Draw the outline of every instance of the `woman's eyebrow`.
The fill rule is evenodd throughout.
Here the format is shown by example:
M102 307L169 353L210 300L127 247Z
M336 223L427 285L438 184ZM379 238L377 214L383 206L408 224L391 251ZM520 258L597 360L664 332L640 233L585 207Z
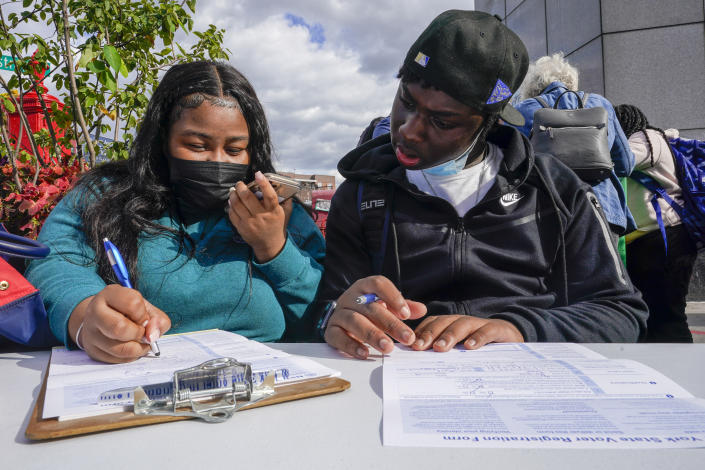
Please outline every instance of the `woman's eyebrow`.
M197 137L201 138L205 140L212 140L213 136L209 134L202 132L194 130L186 130L182 132L181 131L180 136L185 137ZM240 141L249 139L249 135L240 135L238 136L232 136L225 138L226 142Z
M186 130L184 131L179 133L180 136L185 137L199 137L203 139L208 140L212 139L212 136L208 134L201 132L193 130Z
M239 136L233 136L226 138L226 142L230 143L231 142L235 142L240 141L249 140L249 136L247 135L241 135Z

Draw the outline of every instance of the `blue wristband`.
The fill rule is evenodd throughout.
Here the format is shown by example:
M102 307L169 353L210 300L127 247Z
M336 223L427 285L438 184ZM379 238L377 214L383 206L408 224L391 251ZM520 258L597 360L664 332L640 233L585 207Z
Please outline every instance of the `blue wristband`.
M319 320L316 328L321 339L324 339L324 335L330 318L332 314L337 306L337 301L330 301L327 305L324 313Z

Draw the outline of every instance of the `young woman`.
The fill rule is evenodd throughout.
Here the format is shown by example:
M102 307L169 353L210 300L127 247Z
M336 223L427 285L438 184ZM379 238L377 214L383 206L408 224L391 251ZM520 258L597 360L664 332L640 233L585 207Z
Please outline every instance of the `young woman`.
M662 198L658 199L667 242L666 246L651 201L653 194L633 178L629 178L627 187L628 203L639 228L627 236L627 269L632 282L640 291L649 308L649 317L647 323L647 342L693 342L685 311L687 293L697 254L695 243L691 240L676 211ZM614 109L635 157L635 169L651 177L680 205L684 202L676 171L675 163L666 133L676 134L675 130L664 131L650 125L645 115L638 107L623 103Z
M212 328L229 330L260 341L274 341L285 335L294 340L311 326L309 310L321 276L324 240L309 215L295 200L280 204L274 190L261 173L273 171L268 124L255 92L246 78L231 66L216 62L197 62L173 66L166 74L152 96L127 161L107 162L90 171L54 209L38 238L52 248L48 258L31 263L25 276L42 291L53 333L69 347L77 345L98 361L127 362L146 354L152 341L167 331L181 332ZM116 245L125 259L133 289L119 285L103 246L105 237ZM261 201L244 184L254 179L262 187Z

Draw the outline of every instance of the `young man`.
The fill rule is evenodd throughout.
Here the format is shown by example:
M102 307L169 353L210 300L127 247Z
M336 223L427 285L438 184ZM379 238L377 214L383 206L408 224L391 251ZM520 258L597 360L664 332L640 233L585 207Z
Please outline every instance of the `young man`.
M495 17L481 12L451 10L438 15L412 46L399 73L401 80L392 109L390 134L376 138L345 156L337 168L347 179L336 192L329 215L325 267L319 298L331 301L318 326L328 344L361 359L369 355L368 345L386 354L393 349L392 338L417 350L447 351L460 343L471 350L490 342L549 341L635 341L642 335L648 311L629 280L609 236L609 228L595 196L572 172L552 157L535 157L528 141L514 128L498 124L498 119L520 126L524 118L507 103L527 72L528 54L521 40Z

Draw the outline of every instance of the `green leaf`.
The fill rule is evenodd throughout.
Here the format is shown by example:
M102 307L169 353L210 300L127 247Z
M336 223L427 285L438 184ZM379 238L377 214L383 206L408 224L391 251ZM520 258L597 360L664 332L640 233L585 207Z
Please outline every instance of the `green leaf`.
M88 44L84 50L78 63L78 68L86 67L87 64L91 61L92 61L95 56L95 52L92 49L92 44Z
M23 8L27 8L32 2L32 0L23 0L23 4L22 2Z
M14 113L16 109L14 105L10 99L5 97L2 98L3 103L2 104L6 110L10 113Z
M92 72L98 74L106 70L108 70L107 69L104 62L99 60L93 60L87 64L86 68Z
M117 73L120 71L122 64L122 60L116 48L110 45L106 45L103 49L103 55L106 60L112 69Z
M101 83L107 87L110 91L115 92L117 89L117 84L116 80L110 71L106 69L106 70L98 74L98 78Z
M129 72L127 66L124 61L121 64L120 73L123 77L127 78Z

